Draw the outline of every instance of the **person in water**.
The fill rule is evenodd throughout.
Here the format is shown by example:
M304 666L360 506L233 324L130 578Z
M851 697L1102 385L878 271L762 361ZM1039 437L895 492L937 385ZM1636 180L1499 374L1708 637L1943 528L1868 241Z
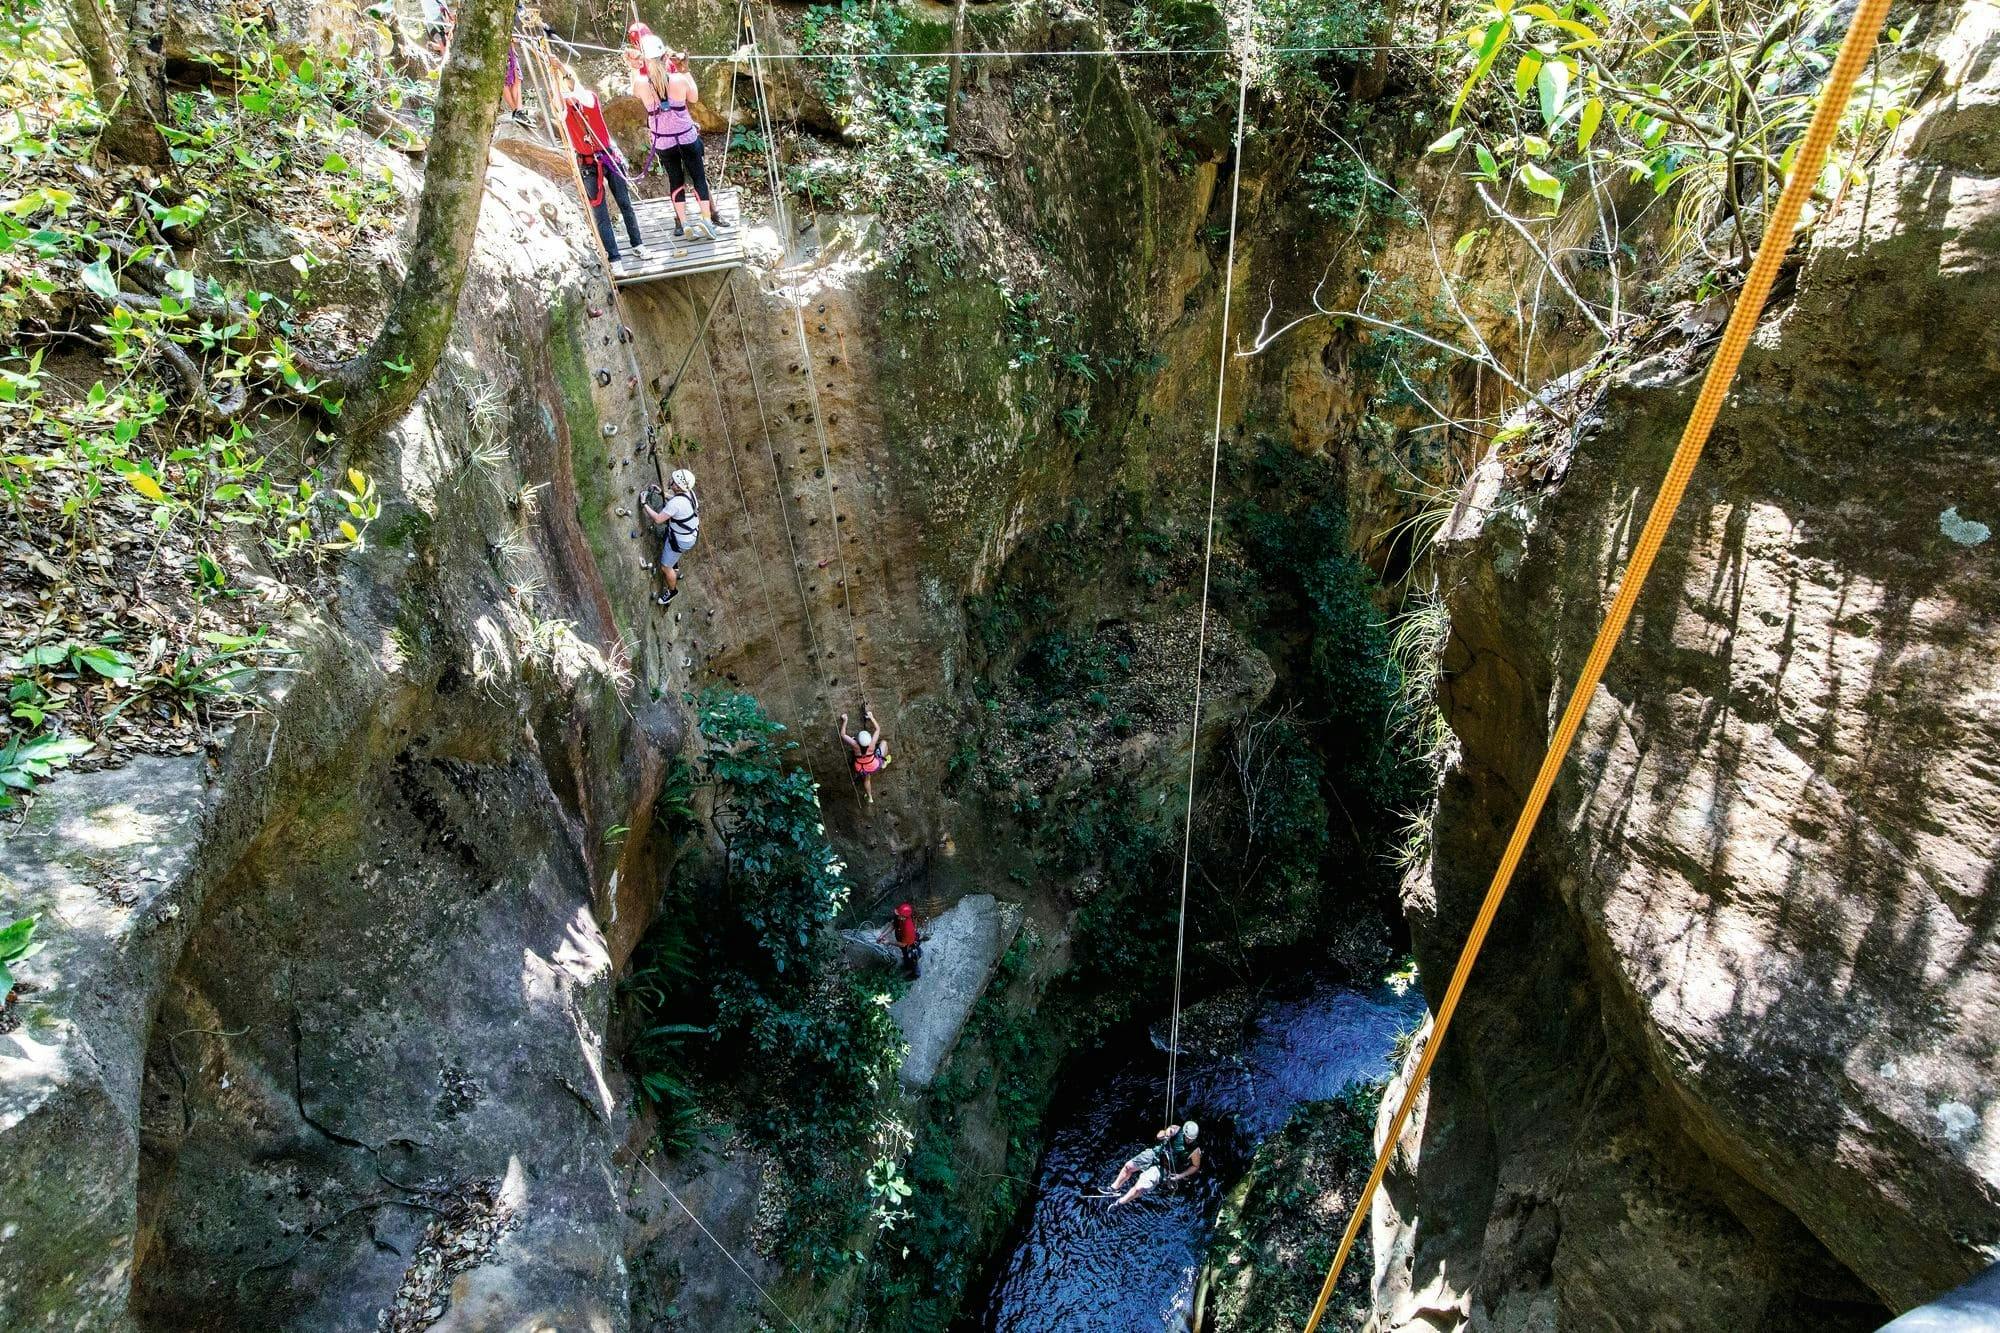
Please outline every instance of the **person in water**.
M905 902L897 907L894 917L878 936L882 942L895 944L901 952L902 965L906 976L913 981L920 977L921 959L921 938L916 927L912 904Z
M840 721L841 738L849 750L852 771L861 778L864 794L869 803L873 803L872 776L886 767L890 760L889 752L879 724L871 709L864 707L864 726L856 736L847 732L848 714L842 714Z
M1201 1170L1202 1150L1194 1146L1199 1131L1196 1122L1189 1120L1183 1124L1167 1126L1157 1134L1155 1145L1144 1150L1126 1162L1110 1189L1110 1193L1125 1192L1111 1204L1115 1207L1130 1203L1157 1186L1163 1178L1178 1182L1186 1179ZM1184 1160L1186 1167L1176 1170Z
M640 502L647 519L663 537L658 564L666 589L654 599L662 607L669 605L679 591L677 566L680 556L697 544L699 525L699 502L695 493L696 479L690 470L684 468L674 470L660 508L655 509L646 494L642 492Z
M688 71L685 54L669 50L663 40L639 23L627 32L631 43L623 53L631 70L631 92L646 108L650 149L648 166L656 157L667 173L676 220L673 234L684 236L687 222L687 197L691 193L700 211L695 233L700 237L729 224L715 215L706 169L703 137L690 116L689 106L700 100L698 83Z
M564 127L571 149L575 153L586 199L607 257L614 264L620 257L609 215L609 202L614 201L620 211L635 257L642 245L640 225L629 193L627 165L615 146L605 122L600 100L566 64L559 69L563 85Z

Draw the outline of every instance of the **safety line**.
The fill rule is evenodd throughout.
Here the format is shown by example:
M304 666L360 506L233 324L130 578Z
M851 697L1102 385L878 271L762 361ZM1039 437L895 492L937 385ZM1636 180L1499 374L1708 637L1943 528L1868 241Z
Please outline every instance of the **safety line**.
M821 474L825 483L831 531L855 667L855 680L865 706L868 702L866 681L853 606L852 578L845 558L845 539L834 494L830 453L812 355L805 328L804 301L788 292L786 298L794 310L796 335L809 392L813 428L821 459ZM789 253L791 234L783 198L782 173L761 64L760 44L753 39L750 48L754 82L758 90L757 106L766 156L768 179L780 228L780 244ZM828 699L829 709L835 706L832 698Z
M1234 267L1240 199L1240 185L1249 71L1247 64L1240 71L1232 169L1229 236L1226 253L1221 326L1219 333L1217 383L1213 424L1199 624L1198 633L1179 898L1177 917L1173 992L1168 1045L1169 1063L1164 1124L1175 1124L1178 1050L1193 818L1203 694L1205 656L1221 438L1229 348L1229 329L1232 310Z
M642 1156L638 1162L651 1178L694 1223L702 1233L772 1308L798 1333L803 1333L803 1329L735 1257L728 1247L722 1244L670 1186L659 1176Z
M787 485L770 432L770 415L748 339L747 328L732 275L729 294L739 332L739 340L746 367L749 371L761 429L772 470L777 506L784 529L801 604L811 657L828 707L832 707L832 688L827 682L824 653L816 634L810 597L805 585L802 560L789 518Z
M945 60L956 54L962 59L1002 59L1100 57L1126 58L1240 54L1234 47L1180 48L1148 48L1087 48L1024 50L917 51L762 52L759 58L767 62L853 61L894 59ZM1425 43L1406 43L1259 47L1256 52L1262 55L1396 52L1434 52L1451 44L1441 41ZM742 58L743 48L729 52L688 54L689 61L735 61ZM570 48L621 55L623 48L612 48L557 38Z
M778 623L775 605L769 587L762 545L758 538L753 512L749 506L740 471L730 416L720 390L713 352L705 333L700 341L707 373L730 459L733 481L750 535L750 546L761 594L773 631L773 643L778 652L788 685L796 695L796 681L781 639L775 632ZM738 645L748 641L732 610L731 617Z
M1758 254L1744 283L1645 526L1571 694L1433 1020L1432 1031L1386 1131L1383 1144L1353 1210L1304 1332L1315 1333L1448 1029L1472 969L1612 653L1620 639L1736 375L1783 261L1791 248L1798 219L1813 190L1855 84L1871 55L1891 0L1862 0L1852 19L1780 197L1769 219Z

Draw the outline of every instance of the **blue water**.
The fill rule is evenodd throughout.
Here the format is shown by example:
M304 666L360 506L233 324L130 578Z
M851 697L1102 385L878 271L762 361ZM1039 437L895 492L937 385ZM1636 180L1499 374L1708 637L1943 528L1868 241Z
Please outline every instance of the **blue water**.
M1163 1121L1166 1067L1164 1049L1136 1042L1128 1059L1106 1058L1103 1080L1064 1094L1051 1113L1051 1139L1038 1171L1039 1192L1021 1238L989 1295L979 1325L990 1333L1143 1333L1184 1328L1219 1201L1259 1144L1277 1130L1299 1103L1333 1097L1352 1084L1386 1075L1394 1038L1421 1018L1422 998L1413 986L1405 995L1386 988L1369 993L1328 985L1260 1005L1241 1036L1209 1044L1220 1049L1204 1053L1187 1040L1180 1065L1181 1115L1200 1122L1204 1172L1178 1186L1163 1186L1123 1209L1089 1196L1106 1190L1121 1164L1148 1141Z

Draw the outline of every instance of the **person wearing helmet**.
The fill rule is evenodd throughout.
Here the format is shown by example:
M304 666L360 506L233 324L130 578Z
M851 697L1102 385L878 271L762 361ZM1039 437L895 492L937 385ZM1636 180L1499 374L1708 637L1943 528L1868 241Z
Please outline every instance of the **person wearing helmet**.
M669 605L679 591L677 566L680 556L697 544L699 526L699 502L695 492L696 480L690 469L675 469L670 477L668 490L659 508L655 508L645 492L641 492L640 503L647 519L662 536L662 546L658 563L666 589L654 599L662 607Z
M689 106L700 101L699 85L689 71L685 53L670 50L661 38L636 23L628 33L630 44L623 54L631 74L631 91L646 109L650 149L644 175L656 158L666 170L675 217L674 236L685 235L688 224L688 200L691 195L699 210L694 225L696 237L706 239L716 228L730 225L715 214L705 166L705 149L702 135L690 116Z
M1130 1203L1155 1187L1165 1178L1178 1182L1191 1176L1202 1168L1202 1151L1194 1145L1198 1135L1198 1124L1191 1120L1181 1124L1168 1126L1157 1133L1155 1145L1144 1150L1125 1163L1109 1192L1125 1192L1112 1203L1114 1207ZM1183 1169L1175 1169L1183 1160L1187 1163Z
M878 937L883 943L894 943L900 950L905 975L913 981L919 978L921 962L921 938L915 925L913 908L910 903L904 902L898 906L890 924L884 928Z
M577 162L581 185L607 259L615 264L621 257L611 221L610 208L614 203L623 219L632 255L639 258L644 240L629 189L629 167L616 146L604 118L601 99L587 86L570 65L558 64L555 73L562 101L564 131Z
M869 803L873 803L872 776L887 766L890 761L889 751L879 723L870 708L864 707L864 726L856 736L847 732L848 714L841 714L840 735L849 751L852 771L860 777L866 799Z

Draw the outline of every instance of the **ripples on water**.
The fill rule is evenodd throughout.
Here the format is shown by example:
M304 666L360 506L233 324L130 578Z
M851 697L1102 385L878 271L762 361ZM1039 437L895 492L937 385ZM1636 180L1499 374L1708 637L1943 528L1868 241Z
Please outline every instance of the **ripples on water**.
M1352 1083L1386 1074L1392 1041L1422 1013L1420 995L1324 986L1298 998L1263 1003L1245 1038L1217 1057L1186 1049L1181 1059L1182 1114L1200 1122L1205 1170L1181 1185L1164 1184L1123 1209L1090 1195L1106 1191L1123 1162L1146 1144L1160 1125L1165 1093L1165 1054L1151 1044L1135 1042L1125 1061L1112 1052L1101 1063L1110 1072L1094 1087L1080 1086L1060 1095L1051 1115L1052 1136L1037 1177L1039 1193L1021 1238L990 1294L978 1327L991 1333L1135 1333L1185 1328L1197 1276L1220 1198L1245 1169L1256 1146L1282 1126L1296 1104L1333 1097Z

